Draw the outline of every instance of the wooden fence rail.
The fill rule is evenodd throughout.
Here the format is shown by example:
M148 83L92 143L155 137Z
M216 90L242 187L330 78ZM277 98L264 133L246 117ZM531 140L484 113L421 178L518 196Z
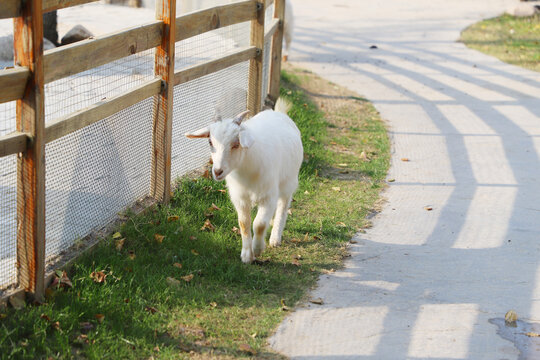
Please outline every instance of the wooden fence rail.
M45 265L45 144L65 136L108 117L145 99L154 97L151 188L148 192L160 201L167 202L170 196L173 87L249 60L247 107L254 115L260 110L264 95L274 100L279 92L279 80L283 23L284 0L246 0L202 10L176 17L176 0L158 0L156 4L156 20L146 24L50 50L43 54L42 13L54 10L95 1L89 0L0 0L0 18L14 18L15 62L21 66L0 71L0 103L17 100L17 131L0 137L0 157L18 153L17 182L17 244L18 288L10 293L19 296L25 293L36 299L42 299L46 281L52 277L44 273ZM149 49L155 48L155 77L129 90L63 117L44 123L44 84L70 76ZM249 46L234 49L217 58L195 64L175 72L175 43L210 31L245 22L251 22ZM264 48L271 41L271 46L268 95L262 87ZM265 10L274 3L274 17L265 29Z

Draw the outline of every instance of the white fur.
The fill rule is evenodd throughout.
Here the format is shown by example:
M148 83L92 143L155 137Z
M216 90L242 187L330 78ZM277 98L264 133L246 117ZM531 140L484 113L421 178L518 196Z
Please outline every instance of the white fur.
M287 59L289 54L290 47L292 42L294 25L294 21L293 10L291 0L286 0L285 2L284 27L284 32L283 36L284 36L285 47L284 58Z
M249 120L242 122L242 114L233 119L217 121L207 127L186 135L190 138L209 137L212 144L213 175L215 180L226 180L231 200L236 208L242 237L242 249L241 258L244 263L250 263L265 249L265 233L273 216L273 226L269 242L270 246L279 246L292 196L298 185L298 174L303 158L303 150L299 130L291 119L286 114L289 105L281 99L277 99L276 111L269 110L261 112ZM253 224L253 238L251 232L251 208L258 205L258 211ZM238 143L238 148L232 148Z

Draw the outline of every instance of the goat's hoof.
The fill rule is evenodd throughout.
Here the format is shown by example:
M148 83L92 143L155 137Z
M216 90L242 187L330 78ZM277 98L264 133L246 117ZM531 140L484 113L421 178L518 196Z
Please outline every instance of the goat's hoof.
M277 247L281 245L281 239L272 239L272 237L269 241L270 248L271 247Z
M249 250L243 249L241 253L241 258L242 262L248 264L254 261L255 260L255 256L253 254L251 250Z
M263 243L255 243L252 245L253 251L254 256L257 257L261 255L265 248L265 242L261 242Z

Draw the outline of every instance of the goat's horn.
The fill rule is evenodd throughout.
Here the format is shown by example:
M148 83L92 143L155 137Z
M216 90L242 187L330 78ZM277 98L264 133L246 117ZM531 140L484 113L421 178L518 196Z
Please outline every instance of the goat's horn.
M248 110L246 110L235 117L234 122L238 125L242 124L241 123L247 115L248 115L250 111Z

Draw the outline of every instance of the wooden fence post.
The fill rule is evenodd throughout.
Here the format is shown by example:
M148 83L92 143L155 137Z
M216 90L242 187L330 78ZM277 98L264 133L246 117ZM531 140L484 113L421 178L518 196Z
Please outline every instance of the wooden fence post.
M262 96L262 81L264 38L265 6L265 0L257 2L257 18L251 21L251 45L257 47L257 56L250 60L249 73L247 106L250 111L252 116L256 115L261 110Z
M164 22L163 34L161 44L156 48L155 61L155 74L162 77L162 92L154 97L154 102L152 150L152 166L151 195L155 198L165 203L170 202L171 184L171 155L174 81L175 46L176 0L156 0L156 18Z
M45 174L44 99L43 53L43 29L42 0L29 0L22 2L21 16L14 18L14 60L16 65L28 67L30 76L27 82L23 98L16 101L17 131L28 133L31 138L30 143L26 151L18 154L17 171L17 261L19 286L23 287L34 299L39 301L43 299L44 289L45 245Z
M269 93L270 100L275 103L280 94L280 83L281 65L282 49L284 25L285 1L291 1L289 0L274 0L274 18L279 19L279 26L272 39L271 58Z

